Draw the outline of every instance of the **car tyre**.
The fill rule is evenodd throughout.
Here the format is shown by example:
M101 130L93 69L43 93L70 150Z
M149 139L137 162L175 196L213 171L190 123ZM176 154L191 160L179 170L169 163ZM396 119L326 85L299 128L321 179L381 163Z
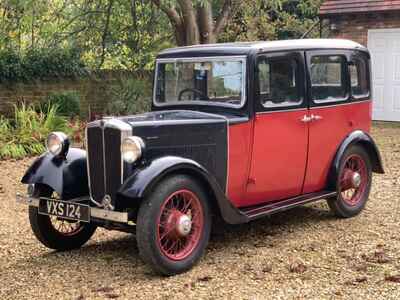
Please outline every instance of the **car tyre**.
M368 199L371 187L372 177L372 171L371 162L368 154L364 148L358 145L352 145L346 150L340 162L338 178L336 184L337 196L328 200L328 205L335 215L342 218L348 218L358 215L364 208Z
M37 207L29 206L29 221L34 234L39 241L45 246L51 249L62 251L70 250L79 248L89 240L95 232L96 228L93 224L88 223L74 222L57 219L56 217L39 214ZM48 186L40 185L42 186L35 186L34 197L51 197L53 192ZM60 230L62 226L63 230Z
M177 175L168 178L159 183L154 189L143 201L139 209L136 233L139 252L140 256L144 262L151 266L157 273L168 276L185 272L194 266L202 256L208 243L210 234L211 224L211 218L210 207L205 193L202 187L194 180L191 177L183 175Z

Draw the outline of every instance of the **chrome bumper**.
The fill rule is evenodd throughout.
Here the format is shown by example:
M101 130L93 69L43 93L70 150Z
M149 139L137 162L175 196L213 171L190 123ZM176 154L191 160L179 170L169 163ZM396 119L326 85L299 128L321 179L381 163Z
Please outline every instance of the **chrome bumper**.
M119 212L102 209L93 207L91 207L90 210L90 214L91 218L121 223L128 223L128 213L126 212ZM39 198L36 198L19 194L17 194L16 197L16 202L22 204L28 205L34 207L39 207Z

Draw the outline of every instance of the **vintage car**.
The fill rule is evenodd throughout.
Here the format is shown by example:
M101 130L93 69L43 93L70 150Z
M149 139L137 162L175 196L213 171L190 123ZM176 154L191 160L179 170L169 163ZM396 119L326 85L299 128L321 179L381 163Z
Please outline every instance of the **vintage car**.
M334 214L343 218L355 216L363 210L369 196L372 172L384 173L379 151L369 133L371 122L371 92L370 55L365 47L348 40L298 40L204 45L167 49L158 55L155 69L152 111L144 114L124 117L108 117L89 123L86 130L86 151L70 147L68 137L60 132L51 133L47 140L47 151L35 161L22 178L22 182L29 185L27 195L17 195L17 200L29 205L29 218L33 232L39 241L47 247L58 250L78 248L91 238L97 226L135 233L141 258L159 273L166 275L181 273L191 268L202 256L209 240L213 217L219 217L229 224L243 223L325 198Z

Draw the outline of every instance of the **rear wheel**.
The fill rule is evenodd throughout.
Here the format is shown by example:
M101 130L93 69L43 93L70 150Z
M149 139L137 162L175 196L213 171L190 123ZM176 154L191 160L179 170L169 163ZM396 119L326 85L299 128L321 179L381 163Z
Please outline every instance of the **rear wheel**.
M207 245L209 239L211 224L211 218L209 206L204 192L201 186L195 181L188 176L180 175L169 178L163 181L155 187L154 191L144 200L140 207L137 222L137 237L139 252L142 259L147 263L156 271L164 275L172 275L184 272L191 268L201 257Z
M67 250L75 249L80 247L88 241L94 233L96 229L94 225L77 221L71 221L59 218L54 216L42 215L38 213L38 208L30 206L29 209L29 218L31 227L36 238L44 245L49 248L62 251ZM53 192L48 186L36 186L34 194L35 197L55 197Z
M350 146L343 156L341 163L340 162L339 174L336 185L338 194L336 198L329 199L328 202L330 208L337 216L346 218L354 216L360 213L365 206L369 196L372 178L372 172L371 163L368 154L362 147L356 145L354 146Z

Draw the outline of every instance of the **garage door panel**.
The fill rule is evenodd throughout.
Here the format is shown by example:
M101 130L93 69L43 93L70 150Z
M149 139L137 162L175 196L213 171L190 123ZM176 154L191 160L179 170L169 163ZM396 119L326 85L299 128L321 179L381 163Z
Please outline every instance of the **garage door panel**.
M384 29L370 30L368 34L368 46L371 53L372 63L373 89L373 119L377 120L394 121L400 121L400 28L398 29Z
M375 86L374 91L374 110L377 111L383 111L384 107L383 96L384 90L383 86Z
M393 98L393 108L395 112L400 113L400 86L396 86L394 89Z

